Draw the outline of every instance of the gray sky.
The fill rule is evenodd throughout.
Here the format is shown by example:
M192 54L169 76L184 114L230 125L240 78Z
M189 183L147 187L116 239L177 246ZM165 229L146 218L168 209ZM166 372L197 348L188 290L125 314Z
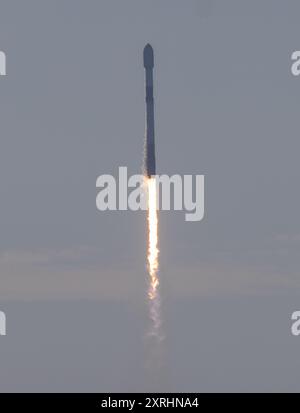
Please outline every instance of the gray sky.
M106 173L117 174L118 166L128 166L130 173L140 173L142 162L144 123L144 80L142 49L149 41L155 53L155 96L157 173L205 174L205 219L198 223L187 223L182 212L161 212L160 217L160 257L164 326L166 334L161 391L299 391L299 338L290 335L290 316L299 306L299 249L300 245L299 138L300 80L291 75L291 53L300 48L299 1L177 0L108 0L104 1L54 0L0 0L0 50L7 52L7 76L0 78L1 147L0 158L1 211L0 218L0 308L7 313L7 337L0 337L0 391L136 391L152 389L144 367L147 350L144 337L147 327L146 280L145 258L146 244L145 214L129 212L98 212L95 206L97 176Z

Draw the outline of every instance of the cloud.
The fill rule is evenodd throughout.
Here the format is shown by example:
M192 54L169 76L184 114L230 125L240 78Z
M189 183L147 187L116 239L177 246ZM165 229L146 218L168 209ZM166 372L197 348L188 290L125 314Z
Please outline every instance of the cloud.
M112 299L126 298L135 292L140 280L144 280L139 274L129 269L108 269L106 265L102 266L101 261L97 260L97 248L85 246L61 250L45 250L47 249L5 251L0 254L0 269L1 277L0 300L18 299L22 300L59 299Z
M49 249L4 251L0 255L0 269L1 277L0 300L18 299L23 300L66 299L105 299L126 300L131 299L138 300L143 299L146 290L147 280L146 269L143 260L131 263L131 267L126 268L103 265L95 247L82 246L78 247L60 250ZM236 294L244 294L267 295L291 291L297 287L297 278L291 271L284 272L279 268L274 268L263 262L257 262L255 266L249 263L228 261L219 257L218 261L212 261L195 264L162 264L160 271L161 285L164 297L197 297Z

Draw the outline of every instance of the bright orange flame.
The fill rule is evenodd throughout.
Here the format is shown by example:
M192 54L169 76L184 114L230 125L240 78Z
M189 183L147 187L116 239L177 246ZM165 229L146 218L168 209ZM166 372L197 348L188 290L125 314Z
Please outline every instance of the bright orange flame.
M158 255L159 251L157 245L158 247L158 228L157 205L156 186L156 182L155 178L147 178L148 196L148 231L149 236L148 241L148 266L150 278L150 284L148 294L150 300L154 300L157 298L158 294L159 279L157 274L158 270Z

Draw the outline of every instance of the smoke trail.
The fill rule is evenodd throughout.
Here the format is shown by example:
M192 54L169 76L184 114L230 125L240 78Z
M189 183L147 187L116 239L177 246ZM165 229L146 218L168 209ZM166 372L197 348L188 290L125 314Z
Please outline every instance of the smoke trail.
M149 335L154 337L160 342L163 338L161 327L160 302L159 289L159 279L158 275L159 263L158 258L159 254L158 245L158 221L157 204L156 181L155 177L146 178L148 201L148 251L147 258L149 281L148 293L150 318L151 323L150 328Z

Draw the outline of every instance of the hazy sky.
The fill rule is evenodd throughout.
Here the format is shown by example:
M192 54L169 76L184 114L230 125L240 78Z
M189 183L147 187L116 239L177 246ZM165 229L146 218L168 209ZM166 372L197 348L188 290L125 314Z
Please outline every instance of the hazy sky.
M1 136L0 169L1 208L0 221L0 307L7 315L7 337L0 337L0 391L137 391L153 389L145 368L147 316L146 289L146 225L144 212L98 212L95 205L97 176L106 173L117 174L119 166L128 166L130 173L141 173L144 127L144 75L142 53L144 45L150 41L155 51L155 97L157 173L205 174L205 218L199 223L185 222L183 212L161 212L160 217L161 280L165 339L161 391L299 391L300 339L290 334L291 314L300 307L299 276L300 221L299 166L300 141L299 137L300 79L291 76L291 52L300 49L299 1L219 0L86 0L0 0L0 47L7 55L7 77L0 77L0 128Z

